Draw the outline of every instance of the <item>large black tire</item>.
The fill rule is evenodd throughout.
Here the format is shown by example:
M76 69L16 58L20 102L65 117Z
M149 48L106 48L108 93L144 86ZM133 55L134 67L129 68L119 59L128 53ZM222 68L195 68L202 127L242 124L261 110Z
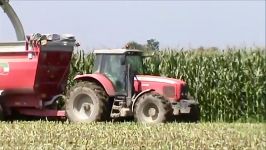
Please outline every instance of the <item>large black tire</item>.
M192 105L190 111L190 113L186 114L181 114L180 117L181 121L192 123L196 123L200 121L200 110L199 105Z
M191 110L188 116L189 123L190 122L199 122L200 120L200 110L199 105L192 105L191 108Z
M169 121L173 113L173 109L172 108L171 103L162 96L156 93L150 92L152 93L147 93L140 97L136 103L134 107L134 117L137 122L146 123L163 123Z
M103 88L95 83L91 82L83 81L84 82L79 82L72 88L71 88L67 97L66 104L66 115L69 120L73 122L86 122L103 121L107 120L110 116L109 110L108 107L108 98L107 94Z

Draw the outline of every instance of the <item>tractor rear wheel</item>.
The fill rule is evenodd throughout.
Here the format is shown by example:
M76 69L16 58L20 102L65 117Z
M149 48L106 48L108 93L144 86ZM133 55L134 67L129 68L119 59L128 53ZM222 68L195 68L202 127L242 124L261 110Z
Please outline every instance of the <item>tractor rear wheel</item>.
M66 115L69 120L73 122L86 122L103 121L107 120L107 119L110 115L110 113L108 113L108 97L104 89L100 86L95 83L91 82L83 81L85 82L78 82L69 92L68 97L66 103Z
M170 102L167 100L162 96L156 93L147 93L140 97L140 98L136 103L134 109L134 116L137 122L148 123L163 123L170 120L171 116L172 116L173 110Z

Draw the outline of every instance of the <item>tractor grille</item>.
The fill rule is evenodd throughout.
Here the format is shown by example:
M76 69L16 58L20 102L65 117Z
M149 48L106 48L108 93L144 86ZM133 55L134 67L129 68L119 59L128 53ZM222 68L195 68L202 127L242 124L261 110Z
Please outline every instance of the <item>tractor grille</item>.
M163 88L163 92L164 96L172 98L175 97L175 87L173 86L164 86Z

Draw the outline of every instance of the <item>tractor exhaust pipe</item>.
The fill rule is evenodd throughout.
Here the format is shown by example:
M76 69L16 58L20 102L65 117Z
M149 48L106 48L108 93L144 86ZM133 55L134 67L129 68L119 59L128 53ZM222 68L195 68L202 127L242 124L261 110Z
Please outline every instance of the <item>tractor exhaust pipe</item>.
M16 13L12 7L9 3L9 0L0 0L0 5L4 12L6 13L10 20L13 25L14 28L16 33L17 39L19 41L25 41L25 35L23 27Z

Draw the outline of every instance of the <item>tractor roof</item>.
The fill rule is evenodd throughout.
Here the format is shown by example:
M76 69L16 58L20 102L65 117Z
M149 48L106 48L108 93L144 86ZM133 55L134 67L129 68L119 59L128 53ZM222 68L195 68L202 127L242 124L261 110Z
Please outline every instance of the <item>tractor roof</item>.
M141 53L144 51L133 49L102 49L98 50L94 50L94 53L97 54L123 54L127 52L137 52Z

